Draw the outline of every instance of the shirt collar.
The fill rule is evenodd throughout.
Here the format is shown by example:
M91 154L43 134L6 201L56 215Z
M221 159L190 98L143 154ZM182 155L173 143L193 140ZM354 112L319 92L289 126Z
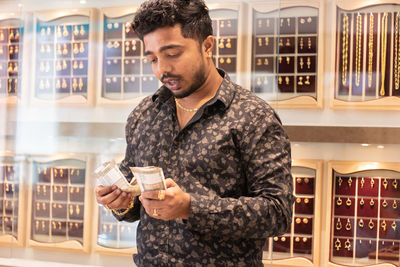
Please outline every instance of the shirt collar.
M223 80L214 98L209 101L209 105L211 105L218 101L219 101L224 104L225 109L229 107L233 99L235 92L235 86L226 72L221 69L217 69L219 73L223 78ZM154 103L157 99L160 103L164 103L166 102L173 97L172 93L163 85L156 91L152 97Z

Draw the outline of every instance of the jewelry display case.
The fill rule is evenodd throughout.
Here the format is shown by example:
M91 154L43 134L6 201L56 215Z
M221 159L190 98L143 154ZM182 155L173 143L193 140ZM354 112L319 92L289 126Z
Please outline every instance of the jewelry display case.
M7 153L0 155L0 244L22 246L24 239L24 227L25 209L23 183L23 158Z
M399 266L400 248L400 169L398 164L392 163L362 162L335 162L329 162L328 170L331 175L328 190L332 192L332 197L328 204L327 211L331 216L327 223L327 228L331 238L325 238L329 243L329 266L369 266L377 264L386 264L390 266Z
M0 19L0 103L15 104L17 103L20 96L20 91L22 79L22 62L23 38L24 32L23 21L19 17L1 18Z
M95 212L94 217L97 221L96 231L95 235L96 239L95 251L100 253L132 255L133 253L137 253L136 244L136 231L139 221L133 222L118 221L113 215L112 212L101 205L95 203ZM111 158L116 162L121 162L123 158L123 155L119 155ZM101 160L97 160L98 166L104 162L110 160L110 157L106 160L103 156Z
M132 105L132 99L153 93L159 88L160 84L158 80L153 73L151 64L144 55L144 49L142 41L135 34L131 26L137 7L127 7L119 8L103 8L101 14L101 36L102 44L101 59L102 64L99 64L99 73L103 73L100 82L101 88L98 92L98 102L101 104L120 104Z
M321 201L322 161L314 160L294 160L292 163L292 171L294 188L296 199L293 209L293 221L286 234L268 239L264 248L264 264L270 264L273 266L319 266L320 240L320 222L321 212L320 214Z
M31 158L31 175L32 182L30 183L28 212L29 216L28 227L28 244L30 247L47 248L53 248L88 252L89 248L89 240L90 224L89 211L90 213L89 195L92 195L89 188L86 170L86 158L82 156L57 155L52 157L45 157Z
M94 88L93 80L94 74L95 37L96 13L94 9L75 9L73 10L66 10L39 12L34 14L34 58L35 70L33 80L33 87L32 98L34 103L41 103L45 104L54 103L58 105L73 106L89 106L93 104L94 100L93 92Z
M400 110L400 34L399 30L400 24L400 4L391 4L387 1L378 1L366 6L363 1L337 1L336 6L336 40L336 48L333 56L336 60L335 65L335 75L334 97L332 103L332 108L344 109L348 108L361 109Z
M320 33L323 33L320 1L281 1L279 5L271 3L259 4L250 4L249 13L251 20L249 24L249 30L248 49L247 58L251 59L249 70L250 76L248 82L252 91L268 101L273 107L279 104L279 108L322 108L322 70L323 63L322 59L323 49Z
M244 85L241 75L244 71L243 64L243 57L242 57L244 50L243 37L244 35L242 26L243 8L243 4L235 3L231 3L228 8L226 4L211 4L207 5L210 11L210 16L212 20L213 34L215 41L213 52L213 59L216 67L224 70L230 77L232 81L241 85Z

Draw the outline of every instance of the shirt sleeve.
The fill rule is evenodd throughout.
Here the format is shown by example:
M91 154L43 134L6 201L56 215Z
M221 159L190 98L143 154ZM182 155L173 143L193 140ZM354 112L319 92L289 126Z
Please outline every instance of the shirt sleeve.
M294 201L291 171L291 156L290 143L287 135L283 128L277 115L273 112L270 117L260 121L248 132L244 136L250 142L243 142L240 148L244 165L243 175L246 180L248 195L237 198L222 198L218 196L201 195L191 192L191 200L190 215L186 226L191 230L203 234L217 236L229 236L233 238L253 238L257 239L280 235L289 229L292 219L292 206Z

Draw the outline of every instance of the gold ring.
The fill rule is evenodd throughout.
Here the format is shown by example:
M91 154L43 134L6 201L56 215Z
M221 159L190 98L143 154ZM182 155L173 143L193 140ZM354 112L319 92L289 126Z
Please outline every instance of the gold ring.
M165 190L159 190L158 193L158 200L162 201L163 200L165 199Z
M160 215L158 214L156 209L154 209L153 212L153 216L157 217L158 216Z

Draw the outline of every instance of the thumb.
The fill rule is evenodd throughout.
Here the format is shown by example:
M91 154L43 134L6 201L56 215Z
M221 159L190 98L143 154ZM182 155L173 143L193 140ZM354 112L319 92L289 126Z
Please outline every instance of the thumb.
M167 178L166 181L166 188L174 187L178 185L170 178Z

